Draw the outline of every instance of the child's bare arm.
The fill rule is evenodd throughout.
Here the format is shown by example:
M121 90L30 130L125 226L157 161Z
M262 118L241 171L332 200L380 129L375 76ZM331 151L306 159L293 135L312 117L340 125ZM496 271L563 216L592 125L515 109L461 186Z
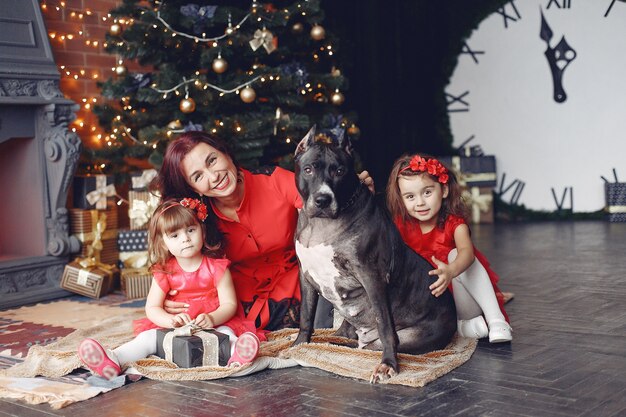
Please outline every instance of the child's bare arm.
M456 259L448 264L442 261L432 257L433 262L437 265L436 269L429 271L429 275L437 275L438 278L429 288L436 297L440 296L448 287L453 279L462 273L470 267L474 260L473 244L469 232L468 225L462 224L455 229L454 236L457 253Z

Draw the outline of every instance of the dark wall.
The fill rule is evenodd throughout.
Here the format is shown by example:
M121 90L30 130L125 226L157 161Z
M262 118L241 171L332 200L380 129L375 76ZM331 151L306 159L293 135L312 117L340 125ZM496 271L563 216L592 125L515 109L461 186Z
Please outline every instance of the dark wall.
M346 95L345 110L354 110L358 113L361 138L355 146L362 157L364 167L372 174L379 192L383 191L391 165L396 158L404 153L425 152L435 155L452 154L452 140L446 108L444 89L456 65L456 60L465 40L481 20L507 1L501 0L394 0L322 0L322 6L326 13L325 25L340 39L339 54L343 62L342 69L350 81L350 89Z

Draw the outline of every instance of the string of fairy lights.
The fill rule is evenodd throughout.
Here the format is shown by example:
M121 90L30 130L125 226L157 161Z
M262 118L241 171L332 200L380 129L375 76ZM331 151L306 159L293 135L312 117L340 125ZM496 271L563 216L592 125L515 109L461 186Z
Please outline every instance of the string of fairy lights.
M107 32L115 36L122 34L126 26L136 23L133 19L113 18L109 13L93 11L89 9L81 10L71 9L65 1L42 0L41 8L48 20L69 22L73 25L58 25L63 28L74 27L75 31L48 30L48 34L52 44L62 46L68 51L74 43L81 42L80 48L93 49L94 53L106 54L107 41L94 39L86 28L96 25L101 26L110 25ZM219 48L221 42L228 46L232 45L231 37L248 21L260 24L249 44L253 50L263 47L269 55L276 47L272 33L262 25L262 17L255 12L261 7L268 7L253 0L249 12L235 24L231 23L230 15L223 34L215 37L207 37L205 33L200 36L175 30L161 15L160 8L163 2L155 2L155 9L145 8L141 13L153 13L161 26L153 24L151 30L160 30L171 35L198 43L202 42L213 48ZM252 84L270 82L280 80L280 75L255 75L256 65L246 72L251 79L232 88L224 88L203 80L197 70L190 78L185 77L175 86L159 86L153 83L148 87L162 94L164 99L182 97L179 107L183 113L192 113L195 109L195 103L189 92L189 85L201 89L212 89L222 96L228 94L238 94L244 103L255 102L256 94ZM114 120L119 126L107 134L97 123L91 124L86 120L95 119L90 111L93 106L99 104L102 99L98 96L70 97L82 104L71 129L75 132L80 131L82 139L88 135L96 146L112 146L121 138L126 138L138 144L155 148L158 141L150 142L139 140L129 127L121 125L121 116L116 116ZM125 76L127 69L124 64L124 60L117 57L109 75L101 74L101 68L74 67L57 61L61 75L69 82L93 83L110 76ZM219 52L211 67L218 75L228 70L228 64ZM334 51L329 41L312 53L312 60L317 61L322 53L332 57ZM302 3L297 3L295 12L287 9L272 11L281 14L287 21L296 13L306 16ZM325 30L320 24L313 24L310 33L311 38L318 41L325 40ZM167 135L182 132L182 124L178 121L173 121L168 124ZM344 100L343 94L337 88L330 96L330 102L340 106ZM122 110L134 114L137 110L128 104L129 97L122 97ZM304 95L313 92L317 86L306 83L299 91ZM293 34L303 33L304 27L302 23L295 22L292 27ZM238 122L233 127L235 133L240 133L242 129ZM220 121L216 121L216 126L224 126ZM120 41L117 46L123 46L124 42Z

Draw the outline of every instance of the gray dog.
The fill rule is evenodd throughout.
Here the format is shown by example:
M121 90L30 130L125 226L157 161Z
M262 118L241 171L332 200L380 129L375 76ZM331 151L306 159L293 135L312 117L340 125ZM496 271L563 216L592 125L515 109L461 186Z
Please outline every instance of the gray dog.
M382 350L382 361L374 368L370 381L374 383L392 376L398 372L397 352L417 354L443 348L449 343L456 330L456 311L452 295L447 291L440 297L433 296L428 287L435 279L427 274L433 268L429 263L406 246L387 213L377 205L372 194L359 180L354 169L350 142L342 133L336 144L314 141L315 131L314 126L298 145L295 157L295 168L297 187L305 205L299 215L296 233L296 249L300 265L300 277L302 298L300 328L295 344L309 343L319 294L329 301L344 319L342 326L336 331L338 335L358 340L359 347L374 350Z

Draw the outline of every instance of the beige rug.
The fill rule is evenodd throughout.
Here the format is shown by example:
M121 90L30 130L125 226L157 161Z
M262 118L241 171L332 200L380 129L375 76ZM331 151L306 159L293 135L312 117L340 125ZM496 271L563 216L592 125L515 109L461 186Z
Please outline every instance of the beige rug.
M270 333L268 342L262 344L259 357L254 363L238 368L214 367L203 367L184 369L164 360L153 357L130 364L132 368L147 378L158 380L207 380L246 375L265 369L275 369L299 365L318 368L336 374L369 382L371 372L380 361L381 353L335 345L330 342L348 343L347 339L332 337L333 329L323 329L316 331L312 343L290 347L297 333L297 329L287 329ZM125 314L112 317L89 328L82 328L49 345L31 347L24 362L0 372L0 397L17 398L32 404L48 403L54 408L59 408L91 397L107 390L95 390L85 383L81 388L74 385L64 387L57 384L51 379L65 375L81 365L75 351L79 343L84 337L92 337L101 341L106 347L113 348L132 338L131 324L132 320L143 316L143 312L135 310ZM422 355L399 354L400 374L382 382L388 384L398 384L416 387L421 387L461 365L470 358L476 347L477 340L455 337L446 349Z

